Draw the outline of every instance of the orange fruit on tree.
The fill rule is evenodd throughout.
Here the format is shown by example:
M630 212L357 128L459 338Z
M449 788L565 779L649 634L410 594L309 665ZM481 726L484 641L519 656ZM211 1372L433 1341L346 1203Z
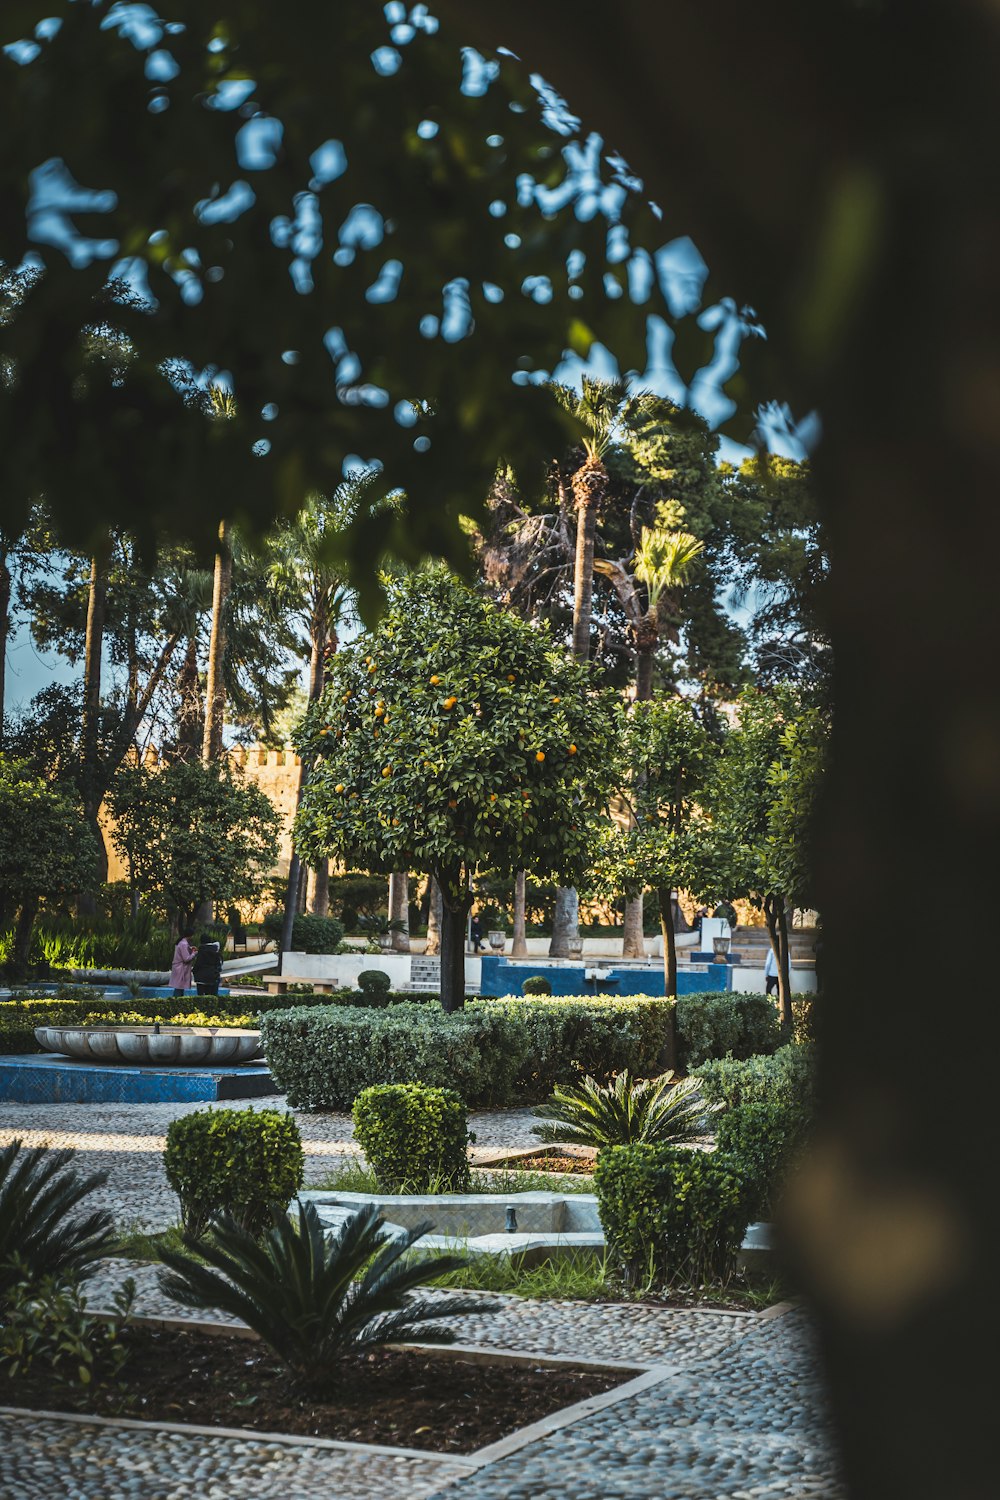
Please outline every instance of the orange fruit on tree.
M429 679L430 685L436 686L439 685L441 680L439 675L433 674Z
M381 774L383 778L388 778L391 774L391 765L387 765L382 768Z
M538 750L535 756L536 762L544 762L546 757L544 751Z
M335 791L339 794L344 792L345 788L344 783L338 783L335 787Z
M552 704L557 704L561 702L561 697L557 696L553 696L551 700Z
M571 755L575 755L577 752L577 747L575 743L571 743L568 748L568 753Z
M450 799L448 804L449 808L453 809L457 809L458 803L456 799Z

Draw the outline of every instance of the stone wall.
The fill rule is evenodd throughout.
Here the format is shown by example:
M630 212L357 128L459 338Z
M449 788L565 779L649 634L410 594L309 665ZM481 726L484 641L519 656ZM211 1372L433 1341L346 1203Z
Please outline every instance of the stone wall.
M253 745L249 747L235 746L228 753L230 762L244 777L262 790L282 819L278 860L272 872L276 876L287 876L291 849L291 828L294 817L301 774L301 759L290 747L278 750ZM113 821L106 807L102 805L99 816L108 852L108 881L127 880L127 871L111 841ZM158 769L160 757L156 748L148 747L144 756L144 763L148 769Z

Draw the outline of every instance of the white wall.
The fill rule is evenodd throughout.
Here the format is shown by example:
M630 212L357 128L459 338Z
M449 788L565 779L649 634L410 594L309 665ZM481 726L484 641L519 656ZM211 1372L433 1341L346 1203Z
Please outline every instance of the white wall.
M387 974L394 990L409 989L411 977L411 956L399 954L348 954L320 955L289 951L282 954L281 977L300 982L307 980L331 983L343 988L356 988L358 974L365 970L378 970ZM481 978L481 962L479 957L465 956L465 977L467 986L478 986Z
M620 958L622 954L622 940L620 936L610 938L587 937L583 939L583 957L600 956ZM529 957L548 958L550 937L530 937L525 940ZM646 957L662 957L662 936L645 937L644 945ZM693 947L697 945L697 933L677 933L676 938L678 948ZM504 950L504 956L511 958L512 937L508 934ZM484 940L484 948L487 953L492 952Z
M745 967L737 967L733 970L732 981L732 989L737 992L754 993L764 993L766 988L763 966L751 968ZM793 993L811 993L816 991L816 976L813 968L794 968L790 969L791 988Z

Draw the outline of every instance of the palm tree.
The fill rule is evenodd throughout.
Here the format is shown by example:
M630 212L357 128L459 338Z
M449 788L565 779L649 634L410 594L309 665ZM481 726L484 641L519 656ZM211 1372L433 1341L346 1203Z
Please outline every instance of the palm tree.
M309 670L308 703L316 701L323 692L326 660L338 647L338 633L353 604L346 584L344 567L337 551L338 539L352 520L364 510L372 511L383 503L384 486L375 470L353 475L340 484L330 498L314 494L296 517L277 528L270 545L272 583L282 596L286 609L299 623L304 656L308 651ZM290 946L292 925L299 902L301 863L293 844L290 860L282 941L283 950ZM311 908L321 915L328 910L328 864L324 860L315 872ZM299 799L308 769L302 766Z
M693 535L658 524L642 528L632 557L616 560L597 558L594 570L609 580L617 595L632 633L636 661L635 701L647 701L653 697L653 671L655 655L666 620L662 612L688 578L704 544ZM644 957L643 898L641 894L626 901L624 917L623 957ZM671 620L671 626L676 636L676 622Z
M580 394L568 387L552 385L553 394L575 423L585 456L570 478L577 518L574 567L572 652L576 659L585 663L590 657L590 648L596 532L599 513L606 501L611 480L604 460L626 429L639 426L650 416L655 399L643 391L630 396L628 382L623 379L605 382L583 376ZM568 940L578 932L578 902L575 890L561 887L557 889L549 954L553 956L568 956Z

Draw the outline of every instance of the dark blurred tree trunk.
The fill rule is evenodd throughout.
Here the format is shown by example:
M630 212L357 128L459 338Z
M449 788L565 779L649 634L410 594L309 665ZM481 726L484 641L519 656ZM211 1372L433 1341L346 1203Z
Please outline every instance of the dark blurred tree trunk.
M741 350L745 373L761 396L787 400L797 417L818 409L824 432L812 466L834 563L825 603L835 656L833 759L818 829L817 900L824 924L824 1025L820 1061L820 1124L812 1161L788 1201L783 1241L815 1314L850 1493L857 1500L986 1500L997 1488L991 1370L1000 1340L1000 1308L992 1295L998 1227L994 1174L994 1064L1000 1020L974 944L949 950L945 979L918 942L887 940L883 923L858 918L860 886L895 904L953 874L967 889L990 891L1000 836L1000 688L988 669L1000 642L1000 509L995 498L1000 458L1000 200L982 187L1000 172L1000 9L981 0L804 5L798 0L634 3L617 11L613 27L594 0L577 7L568 43L564 7L553 0L510 0L501 8L443 0L436 9L482 48L505 44L544 76L626 160L670 218L664 234L691 234L721 290L754 307L767 327L767 344ZM933 1052L934 1088L962 1101L962 1148L927 1105L928 1043L945 1025L944 992L962 995L962 1044ZM912 580L934 578L933 610ZM684 137L684 152L663 150L662 141ZM664 87L662 58L679 59Z

